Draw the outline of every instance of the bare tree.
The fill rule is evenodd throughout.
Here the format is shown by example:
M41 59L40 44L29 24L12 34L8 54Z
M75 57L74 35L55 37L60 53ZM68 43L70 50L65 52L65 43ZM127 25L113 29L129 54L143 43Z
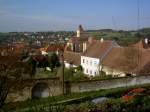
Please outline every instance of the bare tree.
M6 57L0 57L0 59L3 59L1 60L0 61L0 107L1 109L4 104L8 94L10 91L12 89L17 86L19 82L22 81L23 77L23 72L27 71L26 70L27 65L26 67L26 65L22 64L22 62L18 62L18 61L15 57L15 59L11 57L12 58L8 57L10 58Z

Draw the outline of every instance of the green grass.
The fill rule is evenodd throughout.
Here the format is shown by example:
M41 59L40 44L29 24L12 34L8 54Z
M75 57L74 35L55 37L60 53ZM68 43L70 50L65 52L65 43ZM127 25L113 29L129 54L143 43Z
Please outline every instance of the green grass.
M55 68L53 72L49 71L46 70L46 71L43 69L37 69L36 73L34 77L35 79L48 78L57 78L58 76L58 70L61 68Z
M136 34L137 33L127 32L103 32L101 33L93 33L94 37L96 37L96 39L100 39L103 38L107 40L115 40L118 44L122 46L126 46L134 44L140 40L141 39L137 37Z

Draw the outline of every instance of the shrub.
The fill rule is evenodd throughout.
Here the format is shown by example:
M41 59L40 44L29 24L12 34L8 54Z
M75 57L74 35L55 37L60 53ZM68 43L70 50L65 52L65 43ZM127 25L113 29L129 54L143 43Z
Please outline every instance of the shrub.
M80 65L76 67L77 71L83 71L83 69L81 65Z
M112 78L112 75L105 75L107 74L103 71L101 71L100 74L97 75L91 78L94 80L97 80L110 79Z
M82 71L78 71L75 73L74 74L72 78L72 81L76 81L83 80L85 79L84 75Z
M74 71L73 70L72 68L68 69L65 68L64 71L64 77L65 81L66 81L70 80L73 76Z
M82 71L78 71L75 73L73 68L69 68L71 69L65 69L64 73L65 71L65 80L68 81L78 81L86 79L85 78L85 77Z

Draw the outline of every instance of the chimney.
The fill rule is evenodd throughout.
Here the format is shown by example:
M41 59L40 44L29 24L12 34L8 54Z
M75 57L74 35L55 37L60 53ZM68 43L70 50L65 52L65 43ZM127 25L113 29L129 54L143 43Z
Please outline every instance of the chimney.
M145 38L144 42L146 43L144 44L148 44L148 38Z

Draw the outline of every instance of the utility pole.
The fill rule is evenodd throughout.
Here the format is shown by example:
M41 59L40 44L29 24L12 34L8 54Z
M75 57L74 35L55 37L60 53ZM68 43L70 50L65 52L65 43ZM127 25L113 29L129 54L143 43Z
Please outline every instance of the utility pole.
M64 54L63 51L61 55L62 59L62 90L63 96L65 93L65 86L64 81L65 83L64 78Z

